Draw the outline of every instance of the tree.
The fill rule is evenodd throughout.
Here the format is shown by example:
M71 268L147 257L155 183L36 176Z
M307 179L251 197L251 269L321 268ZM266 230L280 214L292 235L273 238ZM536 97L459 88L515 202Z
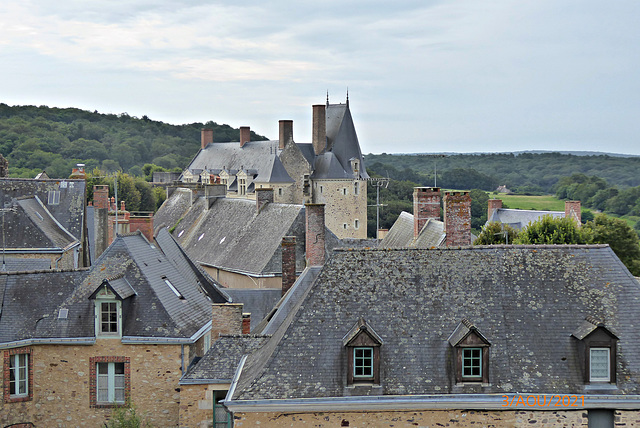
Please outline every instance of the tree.
M489 195L485 192L479 189L470 189L471 205L471 228L477 231L481 230L488 219L487 220L488 205Z
M520 233L514 243L521 244L585 244L586 240L583 232L572 219L563 217L561 218L555 218L550 215L544 215L538 220L529 224Z
M473 244L478 245L513 244L519 234L516 230L507 224L496 222L491 222L482 227L482 230Z
M585 232L588 234L588 242L594 244L608 244L633 275L640 276L640 240L637 233L623 220L608 216L604 214L598 214L594 220L584 225Z

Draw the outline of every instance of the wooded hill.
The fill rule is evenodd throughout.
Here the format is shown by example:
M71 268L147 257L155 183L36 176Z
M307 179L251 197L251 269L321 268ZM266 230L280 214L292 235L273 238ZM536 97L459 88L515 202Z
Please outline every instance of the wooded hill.
M84 163L88 172L98 167L107 173L120 170L138 176L143 176L142 167L146 164L154 164L169 170L176 169L182 170L199 150L201 129L205 127L214 129L214 141L238 141L240 131L227 125L220 125L214 122L172 125L152 120L145 116L137 118L124 113L117 115L86 111L74 108L51 108L44 106L10 106L0 103L0 153L9 160L10 176L32 178L44 169L51 178L67 178L75 163ZM254 141L267 139L252 132L251 137Z

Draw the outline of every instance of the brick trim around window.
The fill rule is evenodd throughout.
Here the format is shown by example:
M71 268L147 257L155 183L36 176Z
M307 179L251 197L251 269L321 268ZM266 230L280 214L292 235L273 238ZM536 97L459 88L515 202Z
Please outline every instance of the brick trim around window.
M96 367L97 363L124 363L125 389L125 403L130 401L131 386L130 377L131 372L130 367L130 357L104 356L99 357L90 357L90 393L89 395L91 408L113 408L120 405L115 403L109 404L98 404L97 399L97 374Z
M3 381L3 395L5 403L10 403L30 401L33 399L33 368L32 347L25 347L23 348L17 348L6 350L4 352ZM12 398L10 394L10 357L17 354L29 354L28 361L28 395L25 396Z

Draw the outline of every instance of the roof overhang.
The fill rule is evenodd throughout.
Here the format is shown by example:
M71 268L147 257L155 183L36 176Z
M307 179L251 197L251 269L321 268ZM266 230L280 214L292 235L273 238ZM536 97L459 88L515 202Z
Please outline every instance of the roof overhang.
M613 395L533 394L460 394L438 395L390 396L357 396L316 398L257 400L225 400L224 404L232 412L293 412L392 411L405 410L409 411L432 410L472 410L539 411L557 411L557 407L552 406L558 397L577 397L576 407L572 406L571 410L588 409L616 409L623 410L640 409L640 395ZM536 404L541 402L547 404L542 406ZM527 400L533 405L529 406ZM229 393L227 397L233 396Z
M50 345L54 344L69 345L94 345L96 340L95 337L78 337L76 338L34 338L2 343L0 345L0 349L8 349L34 345Z

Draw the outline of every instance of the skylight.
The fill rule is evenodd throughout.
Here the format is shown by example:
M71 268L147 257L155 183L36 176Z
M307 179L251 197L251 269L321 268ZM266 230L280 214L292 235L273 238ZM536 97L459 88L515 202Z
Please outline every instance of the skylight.
M180 299L184 299L184 297L175 287L166 277L162 277L164 281L174 294Z

